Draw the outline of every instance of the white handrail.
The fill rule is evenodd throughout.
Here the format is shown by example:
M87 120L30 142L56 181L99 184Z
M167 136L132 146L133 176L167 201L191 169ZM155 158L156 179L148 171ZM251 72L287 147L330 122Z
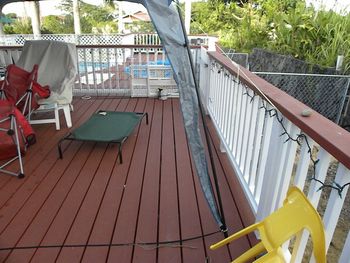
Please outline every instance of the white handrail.
M315 112L309 118L301 119L300 110L307 107L271 85L246 70L240 69L217 53L211 53L210 58L201 62L201 72L206 72L209 77L208 85L201 83L208 91L202 90L201 94L209 94L207 105L207 110L221 139L221 143L230 160L257 220L260 220L281 206L288 189L291 184L297 185L307 193L309 199L315 207L322 207L325 226L327 250L332 239L335 229L338 225L339 218L349 186L342 189L342 199L338 191L329 187L322 191L320 183L335 177L334 181L340 185L344 185L350 182L350 134L336 125ZM296 250L296 262L302 262L309 234L304 233ZM281 106L277 110L267 103L264 97L258 95L260 90L266 92L268 98L276 105ZM339 163L336 174L329 173L330 169L335 163ZM326 205L320 194L331 193ZM349 249L348 241L344 249ZM328 134L328 138L324 137L323 133ZM317 159L314 174L313 169ZM316 179L310 181L310 176ZM298 138L299 143L293 141ZM313 158L310 158L310 149ZM322 129L318 127L322 123ZM338 251L339 257L342 251ZM339 136L344 140L341 142Z

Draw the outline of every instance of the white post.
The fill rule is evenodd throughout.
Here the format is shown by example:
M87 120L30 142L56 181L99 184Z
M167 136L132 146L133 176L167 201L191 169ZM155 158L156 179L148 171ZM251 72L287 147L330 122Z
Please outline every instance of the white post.
M124 29L123 16L123 5L120 1L118 4L118 31L120 34L124 33Z
M342 69L344 58L344 56L342 55L338 55L337 59L336 68L337 71L341 71Z
M203 103L205 108L206 114L208 114L209 97L210 81L210 73L211 71L209 66L210 62L210 60L207 54L207 50L203 47L201 47L200 52L200 60L199 58L200 64L200 72L199 76L200 76L199 80L199 84Z
M81 33L80 13L79 2L78 0L77 0L73 0L73 11L74 27L74 31L75 35L80 35Z
M190 30L191 14L191 4L192 0L186 0L185 3L185 29L187 34L190 34Z
M209 37L208 40L208 51L216 51L216 43L218 42L218 38L216 37Z
M0 36L2 39L4 35L5 35L3 27L3 22L1 22L0 25ZM2 7L0 10L0 16L3 17L4 15L2 12Z
M41 34L40 29L40 7L39 2L29 2L30 7L31 11L31 17L32 27L34 38L34 39L38 39L39 38Z
M128 35L123 35L123 37L121 43L123 45L135 45L136 43L135 44L134 34L126 34Z

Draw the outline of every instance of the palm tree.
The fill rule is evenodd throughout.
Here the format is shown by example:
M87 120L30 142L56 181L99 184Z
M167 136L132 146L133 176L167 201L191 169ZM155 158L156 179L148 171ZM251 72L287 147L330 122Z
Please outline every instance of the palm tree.
M122 20L123 14L122 2L119 2L118 5L118 31L119 33L123 33L124 31L124 25Z
M34 37L40 36L41 35L40 26L40 6L39 1L30 2L31 6L32 4L32 14L31 18L32 24L32 28Z
M187 0L185 3L185 25L186 33L189 34L190 34L190 30L191 14L191 10L192 0Z
M73 11L74 27L74 31L76 35L81 34L81 30L80 15L79 4L79 0L73 0Z
M0 22L0 36L6 35L4 33L3 25L3 23L1 20ZM1 8L0 10L0 17L3 17L4 13L3 15Z

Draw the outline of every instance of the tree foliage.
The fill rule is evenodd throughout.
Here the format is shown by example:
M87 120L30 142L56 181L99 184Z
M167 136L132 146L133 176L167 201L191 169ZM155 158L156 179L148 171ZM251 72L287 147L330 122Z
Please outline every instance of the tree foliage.
M71 15L67 15L63 17L54 15L50 15L45 17L42 19L42 32L48 34L67 34L74 33L74 29L73 18Z
M315 10L313 6L307 6L304 0L261 0L240 2L236 1L210 0L206 2L193 3L193 21L192 25L193 33L206 33L219 35L221 45L234 49L239 52L250 52L254 47L262 48L288 55L327 67L334 67L337 59L337 55L345 55L346 71L350 68L349 64L350 60L350 15L336 13L332 11L319 10Z
M114 11L114 6L110 4L97 6L81 2L80 9L82 33L113 33L117 32L117 23L115 22ZM72 4L72 0L64 0L58 7L64 14L59 16L54 15L50 15L43 18L41 24L41 32L48 34L74 34L73 8ZM32 34L31 22L30 19L18 18L12 14L7 15L13 17L13 23L4 26L4 32L7 34Z
M139 21L134 21L132 24L128 25L126 25L126 29L130 30L130 32L135 33L139 32L148 33L152 33L156 32L156 31L152 23L151 22Z
M14 22L10 24L6 24L4 27L4 30L5 34L31 34L33 33L32 29L31 20L28 18L21 18L14 21Z
M80 9L82 32L85 33L103 33L101 32L112 33L117 32L117 26L115 20L114 13L115 9L114 5L108 4L98 6L85 3L81 1L80 4ZM72 0L65 0L57 7L64 12L66 16L73 16L73 7Z

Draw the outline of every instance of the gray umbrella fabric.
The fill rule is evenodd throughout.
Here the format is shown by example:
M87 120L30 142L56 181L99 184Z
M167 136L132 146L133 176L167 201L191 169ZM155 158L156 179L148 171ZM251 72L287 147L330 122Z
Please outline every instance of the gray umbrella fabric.
M179 14L176 7L176 3L170 0L132 0L128 2L140 3L146 7L159 36L161 40L163 47L166 52L174 72L174 77L179 90L181 109L185 126L186 133L198 176L200 180L201 186L211 211L218 225L222 228L223 224L217 208L213 191L210 180L207 161L199 127L199 108L194 77L192 73L191 64L186 44L185 36Z

